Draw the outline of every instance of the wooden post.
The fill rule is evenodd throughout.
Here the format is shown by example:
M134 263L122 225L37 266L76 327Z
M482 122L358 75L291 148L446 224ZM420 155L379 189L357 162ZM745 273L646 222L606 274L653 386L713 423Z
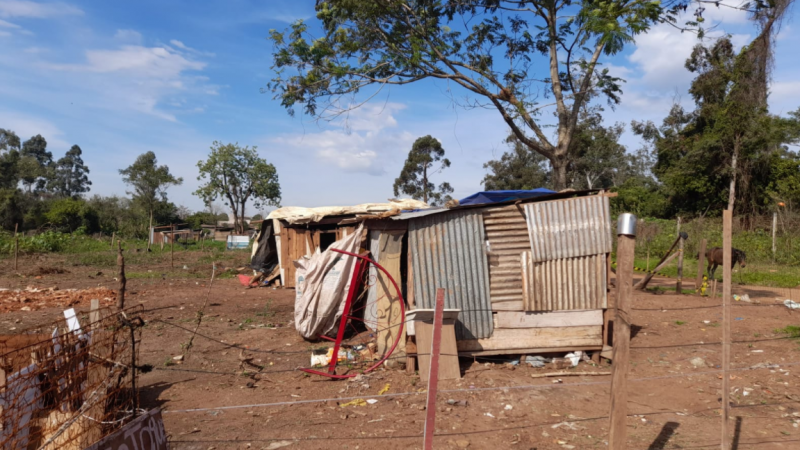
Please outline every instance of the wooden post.
M616 275L617 297L615 304L613 351L612 356L612 369L609 450L623 450L627 448L627 378L629 362L630 332L630 300L632 296L632 289L635 243L635 234L620 234L618 238L617 253L617 271ZM622 226L624 220L635 223L636 217L629 214L622 214L619 219L618 232L627 229ZM635 225L631 228L627 228L631 233L635 233Z
M115 232L112 232L112 234L111 245L110 245L112 250L113 250L115 238Z
M18 236L17 231L18 233L18 224L15 224L15 229L14 236L15 240L14 257L14 271L18 270L18 248L19 250Z
M439 360L442 331L445 289L438 288L437 291L434 316L433 331L433 336L431 341L430 368L428 379L426 418L424 430L424 450L432 450L435 430L436 397L438 385L438 378Z
M732 209L723 210L723 300L722 304L723 308L723 315L722 366L722 406L721 449L726 450L730 448L730 442L728 432L729 402L730 330L731 323L730 308L732 266L731 268L732 252Z
M684 247L685 241L680 231L681 223L681 219L679 216L677 219L677 231L679 240L678 247L677 275L676 288L676 294L681 295L682 293L683 259L684 261Z
M119 286L117 294L117 307L118 311L122 311L124 309L125 299L126 279L124 267L124 258L123 253L121 247L121 243L122 242L118 241L118 255L117 262L119 269L118 280L119 278Z
M707 243L707 239L703 239L702 238L698 255L698 261L697 276L695 284L696 286L696 292L701 293L705 268L705 255Z
M681 235L680 234L673 243L669 249L664 255L655 268L649 273L638 283L634 287L635 289L640 290L644 290L649 282L657 271L665 265L669 261L677 255L672 253L675 248L681 239Z
M89 319L92 329L96 329L99 327L100 315L100 304L98 299L91 299L91 303Z
M205 236L206 235L202 234L202 230L201 232L201 251L204 251L204 246Z
M171 247L170 245L171 257L171 267L174 271L174 251L175 231L175 226L173 223L171 226L171 234L170 239Z
M776 240L777 218L777 212L773 212L772 231L772 249L773 263L775 262L776 256Z

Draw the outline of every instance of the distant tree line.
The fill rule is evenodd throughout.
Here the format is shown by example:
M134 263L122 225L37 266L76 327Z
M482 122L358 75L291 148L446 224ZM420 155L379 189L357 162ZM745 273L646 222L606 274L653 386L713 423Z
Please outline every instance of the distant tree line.
M118 171L128 188L128 197L115 195L107 196L98 195L88 196L92 183L89 179L89 169L83 161L81 148L76 144L61 158L54 160L44 137L37 135L22 142L14 131L0 128L0 228L11 231L17 228L21 231L50 229L63 232L92 234L102 232L141 238L148 236L148 229L154 225L174 223L187 223L194 229L199 229L201 225L227 221L229 216L214 201L220 196L235 214L237 231L244 232L245 204L249 202L257 207L280 204L280 188L275 167L259 157L255 148L241 147L235 144L224 145L215 142L208 160L199 162L200 179L210 179L195 194L201 197L206 204L207 210L193 212L168 200L167 189L182 184L182 178L175 177L166 165L159 165L155 153L147 152L139 155L131 165Z

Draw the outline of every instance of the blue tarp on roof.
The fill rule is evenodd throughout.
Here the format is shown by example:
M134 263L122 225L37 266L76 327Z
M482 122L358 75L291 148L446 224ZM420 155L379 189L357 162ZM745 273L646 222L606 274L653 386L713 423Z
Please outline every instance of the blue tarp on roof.
M553 194L557 192L544 188L539 188L531 190L507 190L487 191L479 192L460 200L459 205L473 205L503 202L513 200L526 199Z

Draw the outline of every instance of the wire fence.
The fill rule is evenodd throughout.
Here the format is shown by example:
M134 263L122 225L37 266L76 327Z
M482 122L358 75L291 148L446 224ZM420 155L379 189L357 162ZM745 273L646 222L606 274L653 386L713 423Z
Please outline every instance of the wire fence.
M136 343L141 340L141 320L127 318L140 314L142 307L134 307L120 314L112 314L109 309L94 309L90 323L80 326L76 320L61 320L26 330L20 334L9 337L0 342L0 380L3 384L0 394L0 424L0 449L83 449L119 429L139 413L136 391L137 353Z

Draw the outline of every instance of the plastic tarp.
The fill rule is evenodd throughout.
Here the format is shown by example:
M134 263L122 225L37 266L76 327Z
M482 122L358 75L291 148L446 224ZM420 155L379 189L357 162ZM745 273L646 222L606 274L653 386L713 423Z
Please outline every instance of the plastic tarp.
M472 205L498 203L507 201L533 198L546 195L554 194L557 192L544 188L538 188L531 190L503 190L478 192L459 201L459 205Z
M295 328L304 339L315 339L322 335L332 335L337 331L339 321L342 315L353 272L357 258L332 251L334 249L357 253L362 239L363 224L356 231L335 242L326 251L295 261L296 273Z
M250 267L255 271L270 274L278 264L278 255L276 241L271 222L267 221L263 221L259 232L254 240L253 250L251 256L251 260Z
M386 203L369 203L352 206L333 206L312 208L298 207L284 207L273 211L268 215L267 219L278 219L283 220L291 224L301 224L317 222L328 216L355 215L376 215L394 212L398 213L403 210L413 210L429 208L429 205L421 201L412 199L391 199Z

